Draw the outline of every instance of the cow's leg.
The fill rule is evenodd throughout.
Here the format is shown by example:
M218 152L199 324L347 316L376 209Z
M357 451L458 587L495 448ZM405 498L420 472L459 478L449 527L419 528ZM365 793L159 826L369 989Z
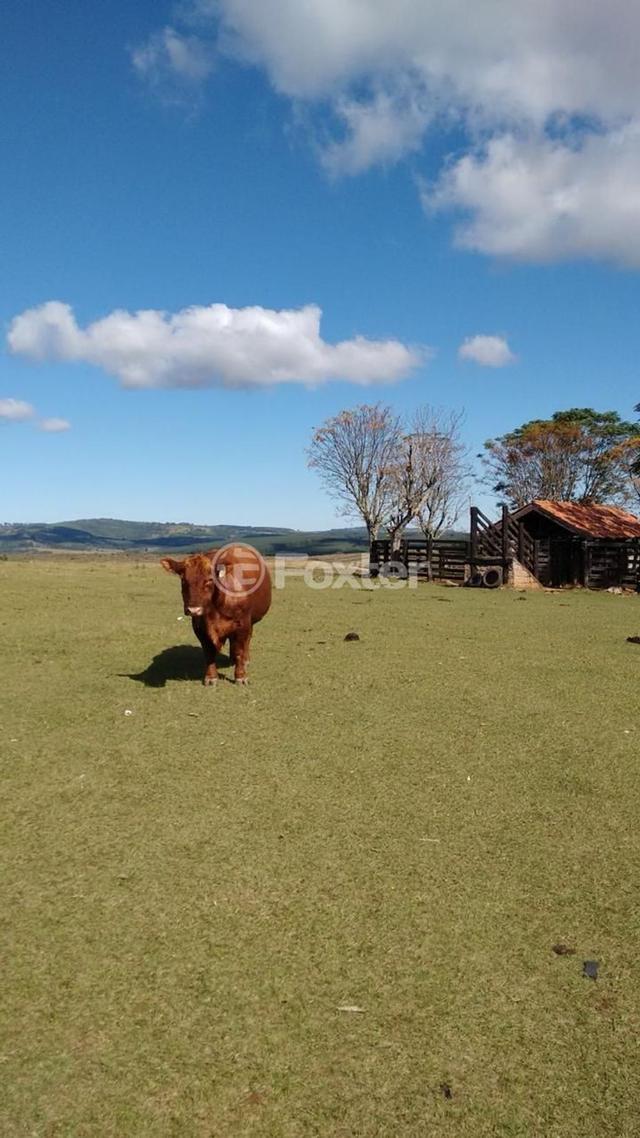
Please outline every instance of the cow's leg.
M252 630L251 626L237 631L233 638L234 642L233 649L235 668L234 675L235 682L243 685L247 683L246 669L249 657L249 649Z
M192 622L194 631L200 642L202 647L205 660L205 671L203 679L203 683L208 686L216 683L219 678L216 665L216 659L217 651L216 646L209 634L203 621L194 618Z
M217 654L216 647L210 640L206 646L203 643L203 648L206 666L203 681L204 685L209 686L217 683L219 677L217 672L216 659Z

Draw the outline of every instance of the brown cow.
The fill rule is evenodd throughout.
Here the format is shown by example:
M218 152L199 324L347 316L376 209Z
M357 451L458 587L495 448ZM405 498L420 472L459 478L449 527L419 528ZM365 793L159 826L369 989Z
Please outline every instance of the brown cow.
M203 684L214 684L218 679L216 656L228 638L231 658L235 666L235 681L239 684L246 684L246 668L253 625L268 612L271 602L271 579L265 562L261 555L250 546L234 544L203 554L195 554L182 561L166 558L160 561L165 570L180 575L185 615L191 616L193 629L203 648L206 666Z

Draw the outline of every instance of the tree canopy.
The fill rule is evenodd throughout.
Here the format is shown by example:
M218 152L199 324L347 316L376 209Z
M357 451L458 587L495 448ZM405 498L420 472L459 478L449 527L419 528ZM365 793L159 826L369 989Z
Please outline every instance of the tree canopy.
M487 441L483 459L492 488L516 509L537 498L588 503L626 502L632 494L627 447L630 441L639 434L637 424L625 421L614 411L599 412L591 408L573 408L556 412L549 419L533 420L500 437Z
M342 512L349 516L361 517L367 528L370 541L376 538L381 527L385 525L395 547L399 545L405 525L419 519L425 531L434 536L457 517L467 478L466 449L460 438L461 415L428 406L419 407L407 418L402 419L388 406L379 403L346 410L327 420L314 431L308 451L309 465L317 471L328 492L340 502Z

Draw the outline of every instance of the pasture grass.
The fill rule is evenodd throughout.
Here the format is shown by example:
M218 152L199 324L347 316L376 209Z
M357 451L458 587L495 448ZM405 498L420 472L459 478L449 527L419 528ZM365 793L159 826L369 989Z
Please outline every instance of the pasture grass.
M640 599L586 593L520 594L442 588L312 591L296 579L275 595L273 611L256 631L249 689L201 687L200 651L180 609L178 584L153 564L71 559L0 564L3 822L3 959L0 1134L41 1138L397 1136L631 1138L640 1132L639 722L640 649L625 638L640 633ZM581 976L585 959L600 961L597 982ZM555 956L556 941L576 949L576 955Z

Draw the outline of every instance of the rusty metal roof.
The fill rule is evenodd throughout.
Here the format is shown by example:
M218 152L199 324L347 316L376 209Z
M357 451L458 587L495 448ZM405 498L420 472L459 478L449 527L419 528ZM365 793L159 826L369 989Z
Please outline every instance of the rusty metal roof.
M591 505L539 499L515 512L515 517L521 517L532 510L536 510L551 518L572 531L591 537L607 539L615 539L640 538L640 518L618 507L601 505Z

